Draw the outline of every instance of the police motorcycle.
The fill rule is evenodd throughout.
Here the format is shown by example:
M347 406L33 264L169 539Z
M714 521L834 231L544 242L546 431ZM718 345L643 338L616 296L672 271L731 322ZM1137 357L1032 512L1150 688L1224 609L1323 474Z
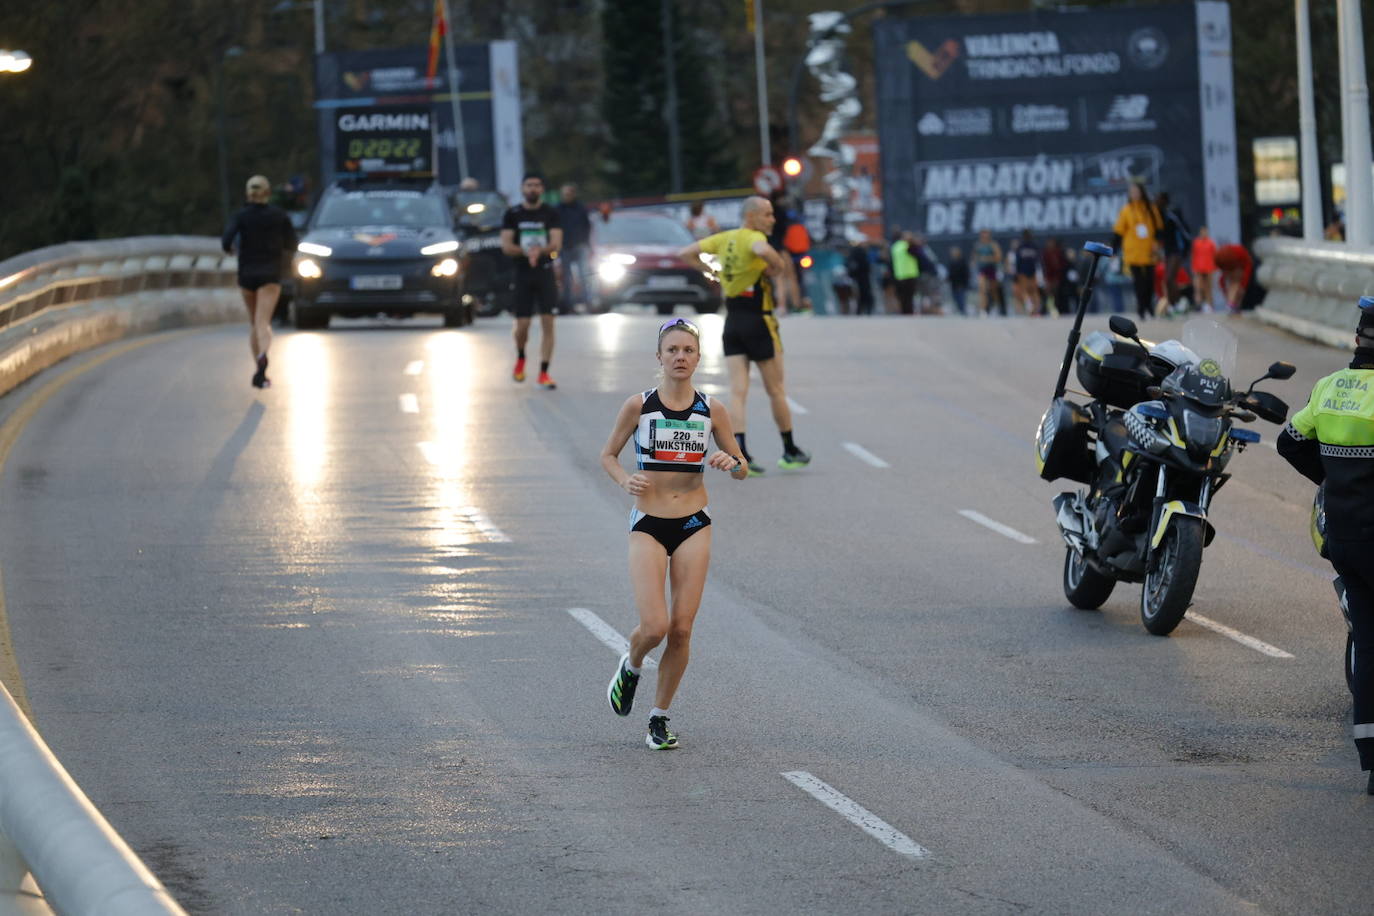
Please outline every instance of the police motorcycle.
M1253 390L1260 381L1289 379L1295 371L1290 363L1276 362L1244 392L1235 392L1229 380L1235 364L1236 340L1231 332L1210 319L1193 319L1183 326L1182 339L1153 344L1139 339L1136 323L1119 314L1109 317L1110 334L1098 330L1079 341L1082 321L1091 296L1099 259L1113 255L1110 246L1087 243L1091 261L1051 405L1042 418L1036 441L1036 466L1043 480L1066 478L1088 486L1053 498L1057 524L1066 546L1062 587L1069 602L1079 609L1099 609L1119 581L1142 583L1140 610L1143 625L1152 635L1168 635L1181 622L1193 596L1204 550L1216 533L1207 517L1212 500L1231 475L1225 470L1235 455L1260 439L1258 432L1237 425L1261 419L1280 425L1287 419L1288 404L1270 393ZM1081 404L1064 397L1071 363L1090 400Z

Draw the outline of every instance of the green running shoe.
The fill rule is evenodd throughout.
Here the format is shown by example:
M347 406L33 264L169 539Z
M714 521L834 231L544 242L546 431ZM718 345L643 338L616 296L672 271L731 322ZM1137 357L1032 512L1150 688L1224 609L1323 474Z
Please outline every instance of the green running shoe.
M652 750L672 749L678 747L678 737L667 729L668 716L650 716L649 727L646 737L646 745Z
M748 463L748 477L756 477L761 476L765 473L765 469L763 465L751 460Z
M628 652L621 657L618 664L617 671L609 683L607 690L608 701L613 712L622 717L629 715L631 711L635 693L640 676L630 671L628 667Z
M796 469L804 467L811 461L811 456L807 453L799 449L789 452L785 452L778 462L778 467L785 469Z

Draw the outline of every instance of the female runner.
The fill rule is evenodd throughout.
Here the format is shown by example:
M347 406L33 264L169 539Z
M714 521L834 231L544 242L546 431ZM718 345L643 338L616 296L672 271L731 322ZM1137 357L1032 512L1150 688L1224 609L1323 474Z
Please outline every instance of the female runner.
M659 663L655 705L650 714L646 744L653 750L677 748L678 737L667 729L668 709L688 663L691 632L704 588L710 557L711 531L703 473L707 466L730 472L737 481L748 477L748 466L738 448L725 405L694 390L692 378L700 359L699 332L695 325L679 317L660 326L656 354L662 370L659 387L630 397L622 406L601 457L603 467L615 482L636 498L630 521L629 560L631 581L640 620L630 636L630 650L620 660L607 692L612 711L623 717L630 713L645 656L666 638L668 643ZM620 452L633 435L639 471L628 474L620 464ZM665 579L671 583L671 608L665 600ZM713 435L718 449L708 455Z

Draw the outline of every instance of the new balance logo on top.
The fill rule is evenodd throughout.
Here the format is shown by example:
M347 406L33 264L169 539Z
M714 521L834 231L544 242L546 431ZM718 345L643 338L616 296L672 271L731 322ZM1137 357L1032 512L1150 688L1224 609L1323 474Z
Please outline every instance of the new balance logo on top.
M702 526L703 522L695 516L693 516L687 520L687 521L683 526L683 530L690 530Z

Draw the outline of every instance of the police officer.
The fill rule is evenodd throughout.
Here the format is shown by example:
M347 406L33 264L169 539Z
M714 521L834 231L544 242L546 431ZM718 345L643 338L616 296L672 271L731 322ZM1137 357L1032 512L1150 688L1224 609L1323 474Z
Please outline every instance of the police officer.
M1374 550L1374 390L1374 297L1361 297L1355 356L1349 366L1318 381L1306 406L1293 417L1278 438L1277 451L1303 475L1324 487L1327 554L1344 587L1352 644L1347 660L1350 688L1353 695L1353 735L1363 771L1371 771L1366 792L1374 796L1374 566L1369 560Z

